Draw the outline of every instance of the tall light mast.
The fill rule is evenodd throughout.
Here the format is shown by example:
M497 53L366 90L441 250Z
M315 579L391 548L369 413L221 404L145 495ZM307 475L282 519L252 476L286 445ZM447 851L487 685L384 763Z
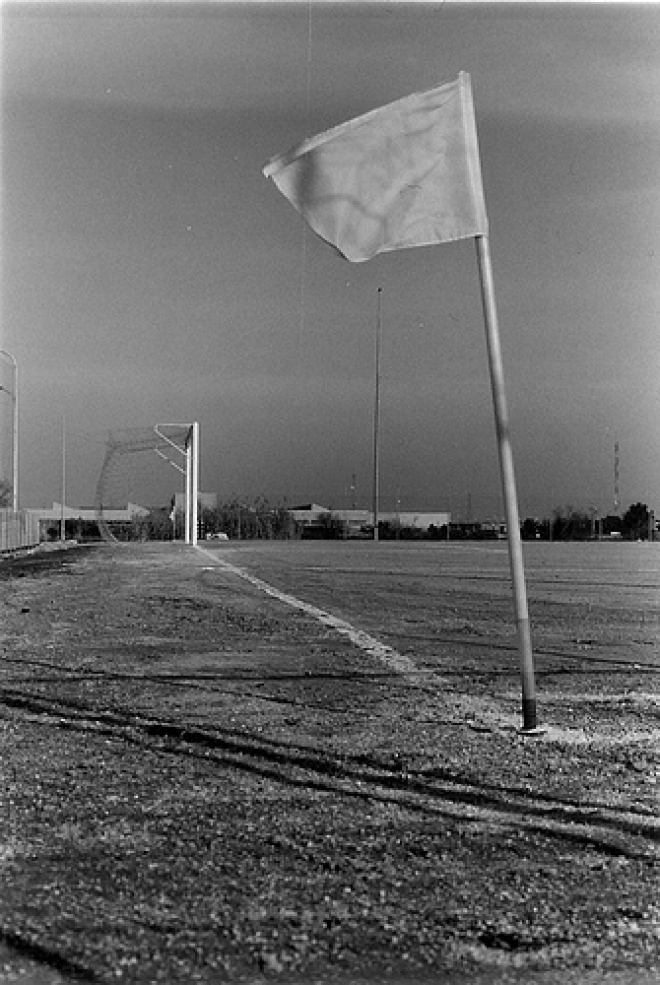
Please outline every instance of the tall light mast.
M614 513L618 516L620 508L620 498L619 475L619 442L616 440L614 447Z

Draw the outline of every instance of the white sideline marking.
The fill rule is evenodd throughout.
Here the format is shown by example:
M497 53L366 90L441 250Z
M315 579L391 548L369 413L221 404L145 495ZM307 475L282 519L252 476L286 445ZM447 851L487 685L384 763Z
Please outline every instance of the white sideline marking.
M355 646L374 657L413 683L418 685L421 675L419 669L412 660L365 632L356 628L349 623L311 604L279 590L241 568L196 545L196 549L213 561L214 565L243 579L270 596L311 616L350 640ZM513 711L493 705L493 701L476 695L470 696L452 695L450 705L453 723L475 725L482 723L488 727L488 731L501 728L516 728L517 716ZM443 681L441 675L433 672L432 677L436 683ZM428 681L428 673L424 679Z
M419 672L413 661L369 634L354 627L348 622L296 597L281 591L239 567L230 563L205 549L197 546L197 550L212 560L216 566L235 574L270 596L313 617L326 626L347 637L354 645L395 669L398 673L418 676Z

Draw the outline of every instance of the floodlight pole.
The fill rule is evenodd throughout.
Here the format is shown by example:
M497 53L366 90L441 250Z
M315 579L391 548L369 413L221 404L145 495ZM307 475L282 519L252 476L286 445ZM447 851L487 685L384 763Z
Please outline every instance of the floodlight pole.
M14 395L14 417L13 440L13 474L14 478L13 485L13 508L16 513L19 509L19 446L18 423L19 419L18 386L18 367L14 359L15 373L14 380L15 384Z
M14 380L13 393L11 393L13 408L13 425L12 429L13 437L13 472L12 495L12 508L15 513L19 508L18 485L18 453L19 449L18 444L18 367L16 359L7 350L0 350L0 354L6 357L12 364ZM5 387L0 386L0 390L5 390Z
M65 412L62 416L62 499L61 510L60 533L60 541L66 542L66 507L65 503L66 497L66 425Z
M479 268L491 383L503 494L507 521L507 535L518 637L522 679L522 698L523 732L535 732L537 728L536 701L533 662L520 529L513 461L510 439L508 413L505 393L503 367L489 243L487 236L480 235L475 238Z

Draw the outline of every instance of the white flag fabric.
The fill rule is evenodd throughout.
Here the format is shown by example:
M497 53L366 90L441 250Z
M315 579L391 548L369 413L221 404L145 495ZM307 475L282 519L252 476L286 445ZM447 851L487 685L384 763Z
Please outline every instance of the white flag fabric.
M488 234L470 79L468 74L461 72L457 80L391 103L309 139L288 152L269 161L263 171L309 223L312 229L351 261L365 261L381 252L445 242Z

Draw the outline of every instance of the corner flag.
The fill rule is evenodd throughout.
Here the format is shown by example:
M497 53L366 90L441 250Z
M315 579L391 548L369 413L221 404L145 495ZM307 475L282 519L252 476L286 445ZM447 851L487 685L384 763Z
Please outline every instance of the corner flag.
M469 74L461 72L457 80L398 100L309 139L288 152L272 159L262 170L309 223L312 229L351 261L364 261L384 251L434 244L487 234L488 227L482 184L470 80Z
M483 192L470 77L461 71L456 81L393 102L308 140L284 154L274 158L262 169L314 230L350 261L364 261L384 252L474 237L477 251L504 503L523 685L523 734L538 734L534 674L518 510L488 233L488 223Z

